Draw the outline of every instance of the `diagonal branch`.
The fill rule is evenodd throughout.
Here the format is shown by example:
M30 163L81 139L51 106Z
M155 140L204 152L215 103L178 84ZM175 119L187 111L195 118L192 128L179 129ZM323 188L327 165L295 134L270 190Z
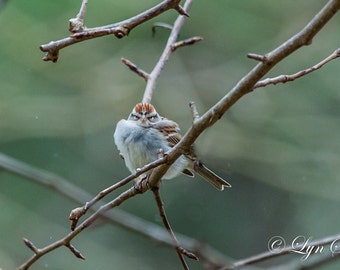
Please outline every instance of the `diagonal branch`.
M159 187L155 187L151 189L153 190L152 191L158 207L159 213L162 219L162 221L164 225L170 236L176 251L178 255L182 265L185 270L189 270L189 268L185 260L184 255L189 253L181 247L171 227L167 217L165 211L162 200L161 199L159 191Z

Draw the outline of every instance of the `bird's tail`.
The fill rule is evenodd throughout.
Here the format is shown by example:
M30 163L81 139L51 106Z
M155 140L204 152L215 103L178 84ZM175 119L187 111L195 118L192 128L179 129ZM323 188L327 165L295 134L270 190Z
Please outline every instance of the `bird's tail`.
M224 180L224 179L217 175L209 169L201 162L199 160L195 160L194 165L194 169L197 173L211 184L216 188L221 191L225 188L223 187L231 187L231 184Z

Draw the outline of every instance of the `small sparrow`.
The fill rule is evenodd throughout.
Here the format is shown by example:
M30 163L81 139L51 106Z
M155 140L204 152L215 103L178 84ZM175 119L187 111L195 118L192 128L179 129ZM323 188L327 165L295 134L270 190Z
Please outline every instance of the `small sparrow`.
M148 103L138 103L133 109L127 120L123 119L118 122L114 134L114 141L127 167L131 173L135 173L137 169L142 167L158 159L160 150L165 153L180 141L182 137L179 133L179 125L173 121L160 116L152 105ZM194 176L193 170L201 176L219 190L223 190L226 187L231 187L230 184L207 168L196 156L193 150L190 153L180 156L170 167L163 177L165 179L170 179L182 173L192 177ZM150 173L148 173L142 177L145 177Z

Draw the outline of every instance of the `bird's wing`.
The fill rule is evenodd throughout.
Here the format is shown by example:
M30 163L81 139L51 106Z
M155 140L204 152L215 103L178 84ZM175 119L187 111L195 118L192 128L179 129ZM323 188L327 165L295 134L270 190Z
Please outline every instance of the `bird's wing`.
M180 133L179 132L179 127L177 123L171 120L169 120L165 118L163 118L163 119L155 123L154 123L152 127L156 129L163 134L164 138L168 141L170 147L172 147L176 145L181 139L182 137Z

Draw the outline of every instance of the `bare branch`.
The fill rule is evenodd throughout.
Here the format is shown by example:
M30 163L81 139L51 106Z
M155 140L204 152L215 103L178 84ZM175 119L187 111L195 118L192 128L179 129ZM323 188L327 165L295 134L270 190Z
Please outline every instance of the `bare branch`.
M151 189L153 193L158 207L159 213L162 219L162 221L171 238L173 242L173 246L174 246L179 257L183 267L185 270L189 270L189 268L184 258L183 254L185 254L184 250L180 245L171 227L166 215L162 200L161 199L159 191L159 187L157 186L158 187L154 187Z
M193 122L194 122L200 118L199 114L197 110L197 108L195 102L191 101L189 104L189 106L191 110L193 118Z
M128 35L131 30L137 26L161 14L170 9L175 9L182 14L182 10L179 6L180 0L165 0L157 5L133 17L120 22L104 26L91 28L85 28L83 24L83 17L85 12L86 6L87 1L83 1L81 9L76 18L70 20L70 31L75 33L69 37L55 41L52 41L47 44L40 45L40 50L47 53L43 58L44 61L50 61L55 62L58 60L59 52L61 49L74 44L80 42L90 39L112 34L118 38L122 38Z
M76 17L82 20L84 20L84 17L86 12L88 1L89 0L83 0L80 8L79 12Z
M84 260L85 260L85 258L81 253L81 252L76 249L72 244L69 243L65 245L71 252L72 253L78 258Z
M131 70L141 77L146 81L148 80L149 76L149 74L136 66L135 64L128 60L124 58L121 58L121 60L124 64L128 66L130 70Z
M178 4L175 8L179 14L184 15L182 16L190 17L187 11L187 8L185 7L183 8L179 5Z
M271 84L285 83L288 82L293 81L299 78L315 71L323 67L324 65L337 58L340 57L340 48L336 50L330 55L314 66L291 75L282 75L272 78L268 78L260 81L255 84L254 89L261 87L264 87Z
M250 52L247 56L248 58L256 60L256 61L265 62L266 60L265 56L257 54L251 53Z
M25 238L23 238L23 240L26 246L33 251L33 253L37 254L38 252L39 254L39 251L35 246L29 239Z
M197 37L193 37L174 43L171 47L173 52L178 48L190 45L192 45L204 39L202 38L204 37L195 36Z

